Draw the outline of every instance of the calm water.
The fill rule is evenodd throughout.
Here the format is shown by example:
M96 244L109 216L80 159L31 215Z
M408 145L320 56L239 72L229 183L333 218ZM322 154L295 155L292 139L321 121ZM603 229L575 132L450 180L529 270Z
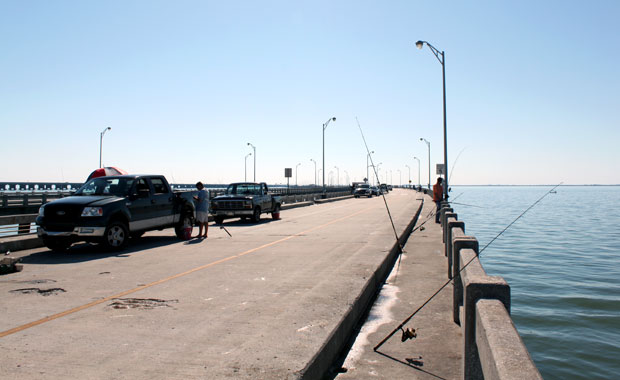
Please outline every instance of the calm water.
M512 317L529 351L545 379L609 379L620 378L620 187L567 187L556 188L557 193L548 195L487 248L480 257L487 274L503 276L511 286L512 306ZM451 197L455 211L465 223L467 234L478 237L481 249L525 210L553 187L479 187L453 186ZM485 207L472 207L465 204Z

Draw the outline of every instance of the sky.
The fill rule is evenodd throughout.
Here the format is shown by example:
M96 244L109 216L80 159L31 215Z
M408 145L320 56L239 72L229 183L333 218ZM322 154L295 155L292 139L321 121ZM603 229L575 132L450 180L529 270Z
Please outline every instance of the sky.
M0 148L2 159L0 181L82 181L99 166L101 131L110 127L102 138L102 165L115 166L136 174L164 174L172 183L225 183L254 179L254 161L256 157L256 182L285 183L284 168L293 168L290 185L320 183L324 171L326 183L364 180L369 151L383 183L428 183L429 150L420 137L430 141L431 183L436 178L435 165L444 161L442 65L429 48L416 49L415 41L426 40L445 55L449 183L454 185L517 184L620 184L619 114L620 2L616 1L269 1L26 1L0 0ZM324 122L336 116L324 131Z

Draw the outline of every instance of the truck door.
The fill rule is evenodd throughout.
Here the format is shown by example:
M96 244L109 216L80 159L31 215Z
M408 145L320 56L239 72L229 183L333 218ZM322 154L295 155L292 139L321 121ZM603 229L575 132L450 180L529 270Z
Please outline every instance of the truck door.
M151 190L147 181L143 178L138 178L135 182L132 189L129 193L131 195L129 200L127 202L127 207L131 216L129 227L131 232L148 229L151 224L150 220L151 204Z
M155 227L167 226L174 223L175 211L175 203L174 194L171 192L167 183L162 177L150 177L150 181L153 189L152 202L152 226Z
M262 210L265 211L271 211L273 206L272 201L272 197L268 194L268 190L266 184L261 182L260 187L261 185L261 190L263 202Z

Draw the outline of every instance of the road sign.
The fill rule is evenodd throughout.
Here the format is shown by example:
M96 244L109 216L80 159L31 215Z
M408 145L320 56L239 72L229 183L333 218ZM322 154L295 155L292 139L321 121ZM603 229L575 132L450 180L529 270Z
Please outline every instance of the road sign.
M291 178L292 176L292 168L285 168L285 177L287 178Z

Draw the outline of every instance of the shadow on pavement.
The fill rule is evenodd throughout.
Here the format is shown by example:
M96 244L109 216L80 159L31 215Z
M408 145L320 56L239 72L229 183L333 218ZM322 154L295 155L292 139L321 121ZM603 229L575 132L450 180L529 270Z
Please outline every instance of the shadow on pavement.
M407 358L405 362L401 360L379 351L375 351L376 353L394 361L402 364L416 370L420 371L438 379L447 380L444 378L424 370L419 367L423 366L423 361L421 361L421 357L417 359L413 359Z
M76 243L67 252L56 252L46 249L22 257L21 262L25 264L62 264L83 262L111 257L129 257L134 253L154 248L176 244L182 244L183 241L174 236L145 236L138 239L131 238L126 248L120 251L112 251L104 249L104 247L96 244L82 243Z

